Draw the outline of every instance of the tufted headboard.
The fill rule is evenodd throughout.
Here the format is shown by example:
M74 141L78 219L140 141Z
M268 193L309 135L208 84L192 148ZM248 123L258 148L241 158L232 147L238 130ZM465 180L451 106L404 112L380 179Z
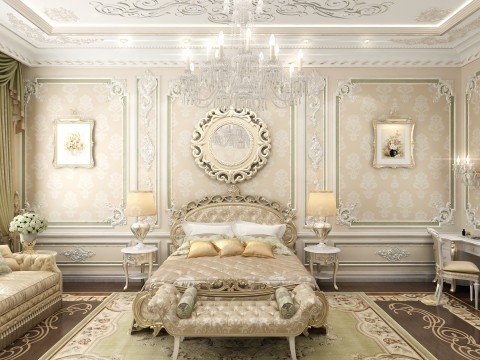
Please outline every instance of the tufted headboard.
M290 248L294 249L297 236L297 231L294 223L295 211L288 206L283 206L276 202L271 201L261 196L241 195L238 187L234 185L230 185L227 195L215 195L205 197L197 201L193 201L188 203L177 210L170 210L172 225L170 234L173 245L175 249L180 245L180 241L184 234L181 224L183 221L202 222L223 222L246 221L267 224L286 224L286 231L282 239L283 243Z

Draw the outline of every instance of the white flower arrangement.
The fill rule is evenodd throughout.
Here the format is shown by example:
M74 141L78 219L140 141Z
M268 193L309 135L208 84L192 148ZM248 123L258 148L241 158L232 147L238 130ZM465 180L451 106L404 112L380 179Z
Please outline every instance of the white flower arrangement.
M40 233L46 230L48 223L46 219L40 217L37 213L27 212L22 214L15 216L13 220L10 222L9 231L12 232L26 233L30 234L35 233Z

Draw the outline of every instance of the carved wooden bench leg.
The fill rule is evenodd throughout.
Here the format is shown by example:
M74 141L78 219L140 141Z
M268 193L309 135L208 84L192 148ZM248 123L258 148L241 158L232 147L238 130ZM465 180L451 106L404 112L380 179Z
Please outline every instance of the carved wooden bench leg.
M288 337L288 339L290 348L291 356L292 360L297 360L296 354L295 343L295 336L292 336Z
M174 348L172 356L172 360L177 360L178 355L179 353L179 349L180 343L182 340L182 338L178 336L175 336L174 339Z

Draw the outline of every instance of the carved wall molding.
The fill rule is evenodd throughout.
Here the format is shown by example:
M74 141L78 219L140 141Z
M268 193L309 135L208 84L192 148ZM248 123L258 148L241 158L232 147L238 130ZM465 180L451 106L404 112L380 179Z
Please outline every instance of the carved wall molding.
M480 226L480 220L477 219L477 215L478 209L477 207L473 208L470 203L467 203L465 211L466 213L466 218L467 226L476 227Z
M109 91L108 99L111 100L117 99L118 100L124 102L126 97L127 97L126 82L125 80L116 80L112 79L110 82L106 83L106 85Z
M341 102L342 102L345 97L349 97L350 99L354 99L354 95L352 94L353 90L356 86L356 84L352 83L351 80L345 80L343 81L338 81L337 89L336 92L336 96L341 104Z
M401 249L397 247L393 247L395 248L390 248L377 251L376 254L382 257L391 262L397 262L409 256L411 254L405 250Z
M72 249L62 252L61 255L63 255L68 258L72 261L77 263L82 262L83 262L87 259L92 257L96 254L92 251L83 249L82 247L76 247Z
M465 95L466 93L466 102L470 102L472 96L474 92L475 92L480 95L480 87L478 86L478 82L480 79L480 73L477 73L473 75L468 79L466 86Z
M123 203L118 206L115 206L109 203L105 204L105 205L109 210L112 214L103 221L109 223L114 227L118 225L126 225L127 223L127 219L125 213L125 207Z
M357 217L353 216L353 212L357 205L356 203L348 205L344 204L340 201L338 206L336 220L337 218L337 224L347 226L351 226L353 222L357 222Z
M453 87L452 82L448 80L446 81L439 79L437 83L432 84L436 91L436 95L433 100L434 102L438 102L442 96L445 96L445 98L448 104L452 103L453 95Z
M30 100L32 95L33 95L38 99L40 100L39 90L42 85L36 81L26 80L24 82L24 97L25 107L29 102Z
M307 123L313 124L313 131L311 132L311 136L310 140L304 139L310 143L307 154L314 172L314 190L321 190L323 185L321 180L318 175L318 172L324 160L324 150L325 144L322 143L318 135L321 131L324 125L324 119L321 121L317 119L317 112L325 106L324 101L324 93L326 86L326 78L322 76L317 72L313 72L310 76L308 85L307 98L309 102L307 110Z
M157 149L156 148L156 133L155 129L157 125L156 122L152 125L151 116L151 112L157 100L155 95L158 84L158 80L157 79L150 70L146 70L143 75L139 78L137 85L138 97L138 127L143 126L143 135L141 135L139 150L140 148L140 156L142 160L141 165L140 174L139 174L144 184L139 184L140 188L151 190L153 191L155 181L152 178L152 166L156 158ZM157 169L153 168L153 176L155 176Z
M453 224L454 218L454 212L455 210L451 207L451 203L449 201L445 206L441 205L437 205L437 210L439 211L439 215L435 216L432 221L440 223L438 224L440 225Z

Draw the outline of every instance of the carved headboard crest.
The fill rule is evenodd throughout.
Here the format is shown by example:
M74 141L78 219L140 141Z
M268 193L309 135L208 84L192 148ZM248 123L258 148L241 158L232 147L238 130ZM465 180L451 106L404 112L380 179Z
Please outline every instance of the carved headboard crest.
M197 201L192 201L184 205L178 209L172 209L170 213L172 225L171 232L171 239L174 247L177 248L181 244L181 239L184 235L181 225L182 221L207 222L231 222L240 220L268 224L286 224L286 231L282 240L287 247L294 248L297 236L296 227L293 221L295 218L295 212L289 205L283 206L277 202L269 200L261 196L247 195L240 194L239 188L235 185L231 185L225 195L219 195L207 196Z

